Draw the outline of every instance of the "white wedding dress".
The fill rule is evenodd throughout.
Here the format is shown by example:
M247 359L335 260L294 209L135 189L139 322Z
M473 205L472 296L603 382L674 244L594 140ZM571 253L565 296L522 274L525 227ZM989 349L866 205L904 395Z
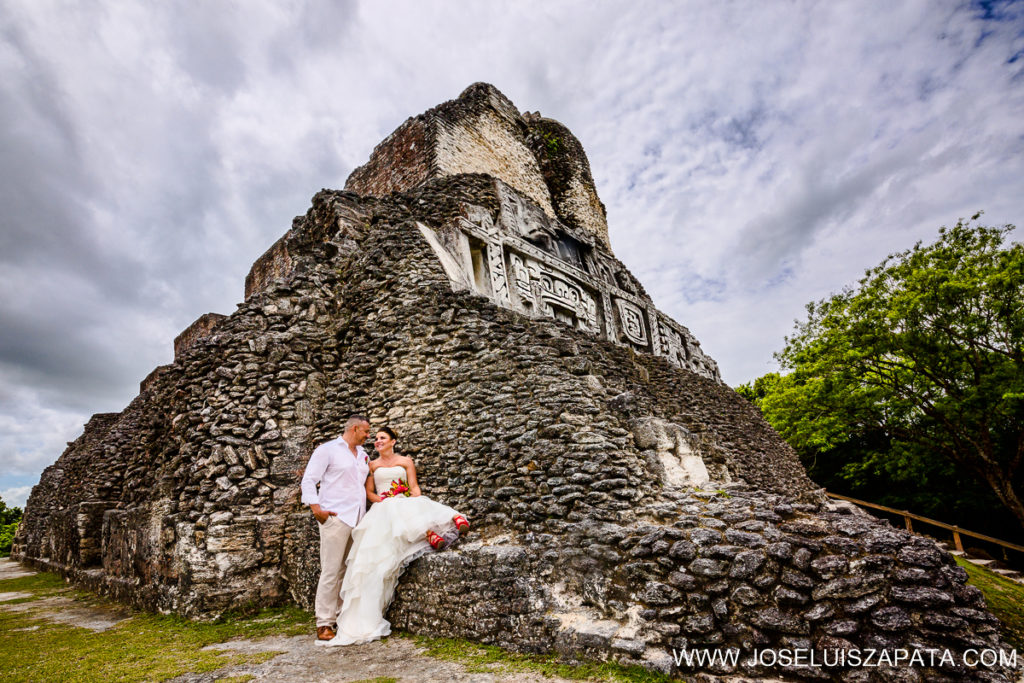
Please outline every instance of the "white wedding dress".
M317 641L328 646L348 645L368 642L391 634L390 624L384 617L401 573L410 562L432 549L426 539L426 532L430 529L450 542L458 533L452 518L459 513L454 509L422 496L407 497L399 495L374 504L352 532L353 542L346 561L346 568L341 590L342 604L336 636L330 641ZM405 467L400 466L379 467L373 472L375 489L379 495L391 488L392 481L399 480L408 483Z

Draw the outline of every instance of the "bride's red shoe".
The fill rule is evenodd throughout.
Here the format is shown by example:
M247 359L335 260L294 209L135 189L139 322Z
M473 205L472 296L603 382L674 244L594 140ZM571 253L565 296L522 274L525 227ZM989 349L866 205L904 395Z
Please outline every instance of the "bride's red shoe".
M439 550L444 544L444 539L436 533L432 531L428 530L426 533L426 538L428 542L435 550Z
M455 515L453 518L453 522L454 522L459 532L464 532L469 529L469 522L464 516L460 515Z

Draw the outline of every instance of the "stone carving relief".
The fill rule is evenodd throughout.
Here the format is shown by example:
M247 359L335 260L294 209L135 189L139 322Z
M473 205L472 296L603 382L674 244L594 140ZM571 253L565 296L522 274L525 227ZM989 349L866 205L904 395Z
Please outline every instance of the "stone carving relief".
M505 267L504 256L500 243L492 242L487 245L487 261L494 301L500 305L511 308L511 300Z
M493 300L494 304L532 316L553 318L616 343L630 345L647 352L664 357L672 363L720 382L717 365L704 355L686 330L655 310L643 293L620 287L620 280L632 281L620 263L576 238L569 229L547 216L541 208L496 181L499 204L497 219L484 206L463 205L462 215L437 230L417 222L418 227L441 261L454 289L469 290Z
M481 206L472 204L463 204L463 211L465 219L465 223L471 226L477 226L485 232L489 234L495 233L496 229L492 216L491 211Z
M682 335L667 324L663 319L658 322L658 327L661 345L664 355L675 364L681 367L690 367L690 356L687 344Z
M509 250L509 259L516 292L520 300L528 310L532 310L546 316L562 320L578 328L594 333L599 331L597 304L594 296L570 276L526 256Z
M703 375L718 379L719 373L716 363L702 351L698 342L683 328L667 317L659 316L658 328L661 345L661 354L668 358L673 364Z
M428 243L439 260L454 290L475 289L472 279L472 265L467 262L469 256L468 241L461 232L449 229L436 232L424 224L417 221L416 225L419 231Z
M539 206L527 200L508 188L502 183L496 183L500 205L499 220L500 226L506 234L518 236L531 241L544 244L556 238L556 231L550 218Z
M642 310L633 304L618 297L615 301L619 315L620 328L624 336L634 344L643 347L648 347L647 327L644 321L644 315Z

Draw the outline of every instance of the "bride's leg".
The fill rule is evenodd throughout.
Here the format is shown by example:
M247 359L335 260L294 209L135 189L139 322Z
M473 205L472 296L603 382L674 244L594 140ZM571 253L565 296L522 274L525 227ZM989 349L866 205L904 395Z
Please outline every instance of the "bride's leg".
M436 550L440 549L444 543L444 539L432 530L428 530L426 533L426 539L431 546Z

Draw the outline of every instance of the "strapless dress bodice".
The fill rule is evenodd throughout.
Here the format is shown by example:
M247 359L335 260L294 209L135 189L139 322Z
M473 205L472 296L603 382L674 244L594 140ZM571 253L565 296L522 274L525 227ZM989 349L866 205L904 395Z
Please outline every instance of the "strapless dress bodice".
M408 485L408 478L406 470L402 465L387 467L378 467L373 472L375 489L378 495L380 495L391 488L392 481L399 480Z

